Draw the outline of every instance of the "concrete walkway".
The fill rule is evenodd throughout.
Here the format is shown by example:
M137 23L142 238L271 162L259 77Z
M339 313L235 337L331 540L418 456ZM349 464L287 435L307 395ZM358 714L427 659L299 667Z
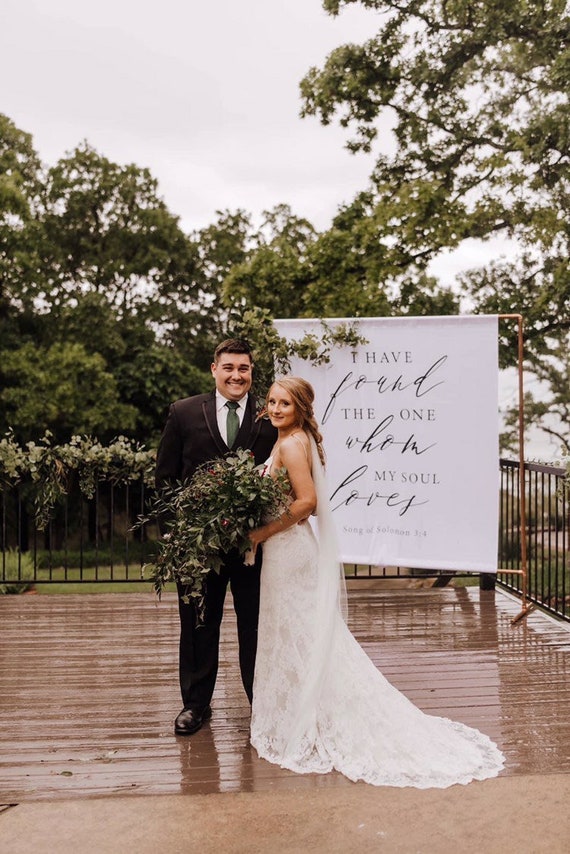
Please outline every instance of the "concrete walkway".
M387 854L564 854L570 850L570 775L557 775L506 777L440 790L377 788L358 783L350 787L279 792L105 798L49 802L22 803L0 813L0 851L4 854L168 854L264 854L380 852Z

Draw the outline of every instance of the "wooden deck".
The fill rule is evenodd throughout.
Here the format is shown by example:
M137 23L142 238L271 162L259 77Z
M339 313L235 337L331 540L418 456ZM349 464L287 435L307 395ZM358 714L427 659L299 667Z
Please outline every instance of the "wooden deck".
M121 594L0 597L0 804L119 794L202 793L354 786L339 774L298 776L260 760L248 743L249 707L239 680L233 611L228 606L224 622L220 673L214 698L212 722L189 739L172 735L172 722L180 707L177 677L178 617L174 595L168 593L159 604L151 593ZM360 589L351 590L349 625L374 662L395 685L427 712L444 715L477 727L495 739L508 758L503 775L570 773L570 629L535 611L513 627L510 620L521 610L517 600L500 593L453 588L412 590Z

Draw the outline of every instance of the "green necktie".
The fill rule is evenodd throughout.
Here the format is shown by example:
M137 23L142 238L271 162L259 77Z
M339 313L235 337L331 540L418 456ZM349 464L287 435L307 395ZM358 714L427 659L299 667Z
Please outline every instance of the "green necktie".
M240 425L239 419L237 412L239 405L236 401L227 401L225 405L228 409L226 425L227 431L227 444L229 448L232 448L236 439Z

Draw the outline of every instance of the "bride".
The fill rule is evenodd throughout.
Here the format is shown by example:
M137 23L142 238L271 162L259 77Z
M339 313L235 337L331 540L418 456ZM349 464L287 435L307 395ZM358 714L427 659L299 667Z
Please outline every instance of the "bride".
M251 742L261 758L298 773L327 773L335 768L353 781L361 780L374 785L429 787L443 787L496 776L504 765L504 756L487 736L462 724L423 713L385 679L350 633L345 621L346 598L342 568L338 561L334 529L325 480L322 438L313 413L314 391L303 378L287 377L274 382L267 396L267 412L272 423L278 430L278 439L266 466L266 475L285 468L291 488L289 506L281 515L251 533L252 549L264 543L258 640L251 723ZM318 540L307 520L316 511Z

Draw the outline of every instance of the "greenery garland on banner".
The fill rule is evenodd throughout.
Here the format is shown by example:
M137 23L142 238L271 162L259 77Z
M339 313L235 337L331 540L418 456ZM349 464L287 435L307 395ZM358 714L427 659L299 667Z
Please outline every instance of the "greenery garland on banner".
M345 347L354 348L369 342L358 333L358 320L338 322L334 328L325 320L320 320L321 334L308 333L296 341L289 341L278 333L274 325L273 318L268 310L257 307L246 309L242 306L235 308L228 324L229 329L228 337L245 338L252 347L255 367L253 390L262 406L265 396L276 375L284 375L290 371L290 360L294 355L315 365L329 364L333 347Z
M52 435L48 432L37 443L32 441L21 447L10 430L0 441L0 490L31 480L34 485L34 511L36 524L41 531L46 527L58 502L67 494L72 475L76 474L81 493L87 499L92 499L98 481L109 481L115 485L124 484L143 478L146 485L152 485L154 477L155 452L123 436L118 436L109 445L104 445L96 439L86 436L73 436L68 444L51 444Z

